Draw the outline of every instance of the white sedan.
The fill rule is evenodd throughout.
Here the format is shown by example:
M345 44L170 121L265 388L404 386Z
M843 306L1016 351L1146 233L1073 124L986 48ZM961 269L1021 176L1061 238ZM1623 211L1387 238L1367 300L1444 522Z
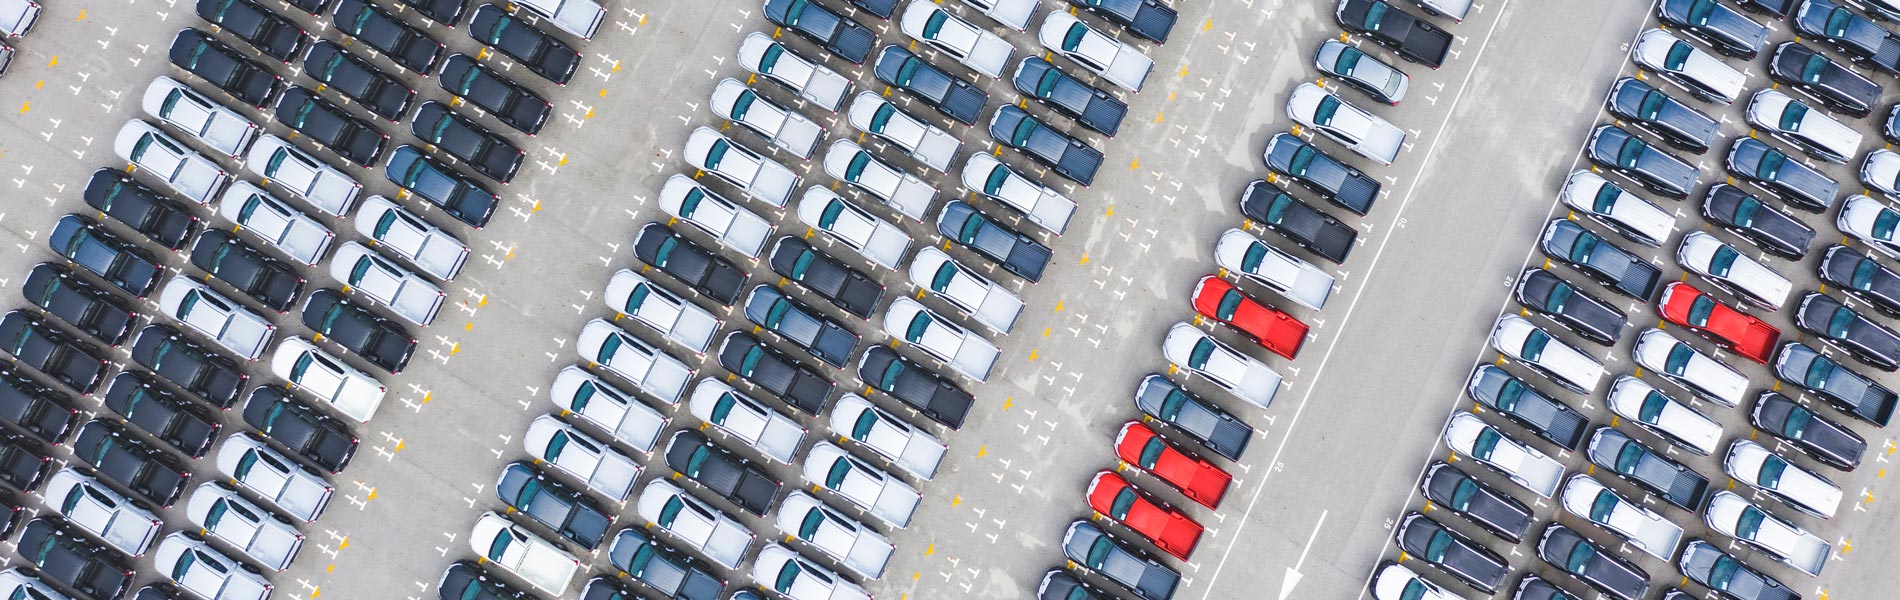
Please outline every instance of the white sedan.
M923 179L882 161L850 140L836 140L828 149L822 165L827 175L865 191L909 218L921 221L938 196L938 189Z
M1544 374L1555 382L1578 393L1588 393L1595 389L1605 374L1605 369L1602 363L1592 356L1551 336L1547 331L1516 315L1506 315L1497 322L1490 336L1490 342L1494 349L1515 360Z
M874 92L864 91L855 96L847 112L847 121L853 128L881 139L932 169L946 173L962 146L962 141L947 132L916 117Z
M1741 482L1776 497L1788 506L1819 518L1832 518L1843 496L1842 490L1828 479L1795 465L1757 443L1746 439L1738 439L1733 442L1724 461L1724 472Z
M1471 413L1460 411L1450 420L1444 433L1444 440L1449 448L1505 475L1514 482L1543 498L1551 498L1559 487L1564 470L1563 465L1533 448L1510 437Z
M722 321L709 311L680 297L661 287L643 275L630 269L622 269L611 276L603 298L608 307L649 327L667 339L695 352L704 354ZM675 396L669 403L678 401Z
M768 139L776 146L804 159L810 158L825 132L822 127L794 111L771 102L736 79L727 78L717 84L711 96L709 108L720 117L738 124Z
M579 560L555 544L532 533L494 512L486 512L478 520L469 535L469 547L482 559L527 582L537 589L555 596L564 594L573 577L582 567Z
M1038 41L1049 50L1064 56L1107 80L1132 92L1139 92L1153 68L1153 61L1137 49L1095 29L1082 22L1075 16L1065 11L1053 10L1046 15L1037 33Z
M941 51L970 69L993 78L999 78L1017 51L1008 41L957 17L938 4L925 0L911 0L900 17L900 30L907 36Z
M1660 246L1673 229L1676 217L1647 200L1625 190L1588 170L1579 170L1572 173L1566 181L1559 197L1565 205L1618 232L1631 240L1650 246Z
M158 303L162 313L181 322L189 328L209 337L220 346L237 354L247 360L257 360L276 330L276 326L268 320L213 290L207 285L183 275L174 275L159 293Z
M361 184L339 170L296 148L287 141L274 135L266 134L254 143L247 155L246 167L269 183L275 183L326 214L340 218L346 215L362 190Z
M799 96L831 112L836 112L852 85L850 80L827 68L804 58L764 33L753 32L742 41L738 51L739 64L746 70L784 85Z
M736 143L712 128L701 126L691 133L684 149L686 162L697 168L710 173L741 189L748 195L781 209L790 199L792 191L801 180L800 176L784 166Z
M772 542L762 549L752 569L752 578L788 600L872 600L872 595L862 587L785 547Z
M285 571L298 553L306 537L287 522L268 510L244 498L234 489L226 487L221 482L204 482L193 492L186 509L187 518L207 535L219 539L259 563L275 571Z
M236 224L243 230L252 233L294 260L309 267L319 263L335 241L335 234L317 220L271 196L267 191L247 181L236 181L226 189L218 206L218 215Z
M674 174L667 179L660 192L658 204L665 213L707 233L725 247L751 258L757 258L775 229L774 225L762 217L722 197L684 175Z
M1742 400L1748 384L1748 378L1726 364L1697 350L1666 332L1652 328L1641 333L1632 352L1634 361L1640 366L1650 370L1702 397L1732 408Z
M823 232L829 237L842 243L867 259L886 268L896 269L913 240L902 228L875 216L825 188L813 186L802 196L796 210L798 220L808 226Z
M201 95L186 85L168 77L161 76L155 79L143 96L141 106L146 113L190 136L211 148L232 158L240 158L261 133L258 126L240 114Z
M1865 243L1875 250L1892 258L1900 258L1900 234L1896 231L1900 226L1900 212L1879 201L1864 195L1855 195L1846 199L1838 214L1836 224L1840 231Z
M1830 543L1790 522L1774 516L1735 493L1725 490L1715 493L1703 513L1704 522L1712 529L1759 550L1773 558L1812 576L1818 576L1833 551Z
M194 596L208 600L264 600L270 598L273 588L272 584L237 560L212 547L203 540L185 531L171 533L159 543L154 554L153 565L157 571Z
M1200 375L1237 396L1263 409L1270 406L1282 382L1282 377L1266 365L1213 338L1205 332L1185 322L1178 322L1171 327L1163 340L1162 349L1165 358L1175 365L1192 373Z
M1024 302L1017 296L1000 285L970 269L935 247L926 246L918 249L907 269L907 276L912 283L934 293L981 324L998 333L1008 333L1022 313Z
M142 120L131 120L123 126L114 140L114 152L121 158L163 180L168 187L185 198L201 205L209 204L232 179L219 165Z
M726 514L698 500L673 483L662 478L650 482L641 492L635 503L636 514L647 522L670 534L717 564L729 569L736 569L756 537L752 531Z
M996 22L1019 32L1025 31L1037 5L1036 0L962 0L965 4L969 5Z
M1565 510L1576 517L1592 522L1626 540L1656 558L1666 561L1672 557L1683 536L1683 529L1658 513L1623 497L1587 474L1575 474L1566 481L1560 500Z
M227 438L219 450L215 460L217 469L241 487L248 489L290 515L305 522L314 521L320 516L333 496L336 489L319 475L268 446L254 434L243 433Z
M1303 306L1317 310L1322 309L1333 290L1335 280L1333 276L1303 260L1268 244L1240 229L1234 228L1226 231L1218 238L1214 250L1215 261L1221 268L1238 273Z
M894 553L894 544L887 538L860 522L834 510L821 501L801 491L794 491L781 501L773 523L782 535L799 539L865 578L874 579L880 578Z
M1000 353L998 348L973 332L959 326L910 298L899 297L888 306L882 324L887 334L913 345L962 374L980 382L987 379Z
M580 334L576 348L582 358L599 365L632 383L641 390L668 404L677 404L695 371L679 360L625 332L612 323L602 319L594 319L587 323Z
M318 348L315 344L300 337L289 337L279 344L272 357L270 368L274 375L316 396L347 417L366 423L372 418L386 395L386 386L373 377L348 365L340 359Z
M1713 454L1722 436L1723 430L1721 425L1699 411L1670 397L1634 376L1623 375L1613 383L1606 402L1613 413L1677 446L1703 456Z
M437 316L445 301L446 295L441 289L419 276L383 258L367 247L355 242L348 242L338 248L329 267L330 275L347 286L362 293L410 322L426 327Z
M874 406L867 400L856 394L846 394L838 400L829 417L828 426L833 433L843 439L853 440L905 471L920 479L929 480L933 478L947 452L947 446L929 433L911 426L899 418Z
M445 230L404 209L383 196L377 195L366 199L356 213L354 224L356 231L374 241L375 245L392 253L416 266L423 272L444 281L453 280L465 264L472 251L468 246Z
M1900 198L1900 153L1885 149L1878 149L1868 154L1859 172L1859 180L1867 186L1880 192L1890 198Z
M1779 310L1792 289L1792 283L1775 270L1743 254L1737 249L1702 231L1687 233L1680 245L1676 257L1678 264L1723 289L1752 304L1770 310Z
M1404 131L1381 118L1347 102L1316 84L1308 82L1296 87L1289 98L1286 107L1288 117L1306 127L1317 131L1360 155L1385 165L1391 165L1405 145L1406 135Z
M650 452L668 421L668 417L608 383L578 367L570 365L561 370L550 385L550 399L562 412L563 416L571 414L595 427L608 432L612 438L642 452Z
M714 378L703 378L696 384L688 404L689 412L715 428L744 442L767 457L789 465L808 431L798 421L744 395L725 383Z
M642 470L641 466L625 453L584 433L551 415L543 415L532 421L523 437L524 448L532 457L583 483L590 489L617 502L625 502Z
M1065 232L1077 208L1076 203L1057 192L1019 173L992 155L977 153L967 159L961 172L961 181L964 186L1024 215L1030 221L1058 235Z
M902 528L909 524L921 500L921 496L914 488L880 470L853 457L841 448L828 442L820 442L809 451L801 469L802 477L807 483L830 490L893 527Z
M43 493L48 509L60 514L69 522L104 541L110 546L130 556L142 556L157 538L164 524L160 518L95 478L69 466L55 473L46 481Z

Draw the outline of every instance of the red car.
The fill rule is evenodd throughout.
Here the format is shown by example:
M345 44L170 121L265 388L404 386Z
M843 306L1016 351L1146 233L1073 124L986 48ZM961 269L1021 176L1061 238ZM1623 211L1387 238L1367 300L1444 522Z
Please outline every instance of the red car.
M1097 513L1105 515L1145 536L1161 549L1183 560L1187 560L1203 532L1203 527L1177 510L1140 492L1130 483L1113 471L1104 470L1097 473L1087 489L1089 506Z
M1168 443L1149 427L1137 421L1130 421L1122 427L1115 441L1116 455L1122 462L1147 472L1166 482L1191 500L1211 508L1218 507L1232 480L1231 475L1205 459L1185 453Z
M1249 298L1231 283L1213 275L1207 275L1198 282L1192 294L1192 306L1201 315L1230 325L1249 335L1261 346L1274 353L1289 359L1296 357L1305 340L1309 327L1288 314Z
M1754 317L1723 304L1691 285L1678 281L1664 287L1657 301L1658 310L1666 321L1692 330L1730 351L1762 364L1767 364L1777 346L1780 334L1779 330Z

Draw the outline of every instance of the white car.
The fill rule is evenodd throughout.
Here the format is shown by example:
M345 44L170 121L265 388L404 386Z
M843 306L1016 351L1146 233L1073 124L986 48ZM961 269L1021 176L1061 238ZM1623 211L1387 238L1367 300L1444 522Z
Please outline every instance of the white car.
M334 495L335 489L319 475L268 446L254 434L244 433L226 438L215 459L217 469L238 485L253 492L294 518L310 523L318 518Z
M830 490L893 527L902 528L909 524L921 500L921 496L915 489L898 479L850 455L843 449L828 442L821 442L809 450L801 470L802 476L807 483Z
M274 375L316 396L344 415L366 424L374 415L386 395L387 388L374 377L352 367L338 358L324 351L311 342L299 337L289 337L279 344L273 355L270 366Z
M1819 518L1832 518L1843 496L1842 490L1831 481L1813 472L1795 465L1757 443L1746 439L1733 441L1724 462L1724 471L1740 482L1774 496L1790 507Z
M726 199L681 173L670 176L660 191L658 204L665 213L707 233L725 247L751 258L757 258L776 227L764 218Z
M1744 90L1747 77L1710 52L1699 48L1662 29L1649 29L1640 35L1632 52L1633 60L1642 67L1655 72L1667 81L1704 100L1724 104L1732 104Z
M782 545L771 543L764 547L756 560L751 573L753 579L787 600L872 600L871 594L863 588Z
M571 414L595 427L608 432L612 438L642 452L650 452L669 420L665 415L641 402L616 387L578 367L570 365L560 370L550 386L550 400L566 415Z
M523 8L541 19L549 20L555 27L585 40L590 40L597 32L605 17L605 8L591 0L516 0L510 5Z
M840 398L830 414L828 425L831 431L842 439L853 440L903 470L920 479L929 480L933 478L947 452L947 446L930 434L875 406L858 394L847 394Z
M925 0L912 0L905 8L899 20L900 30L907 36L942 52L970 69L993 78L999 78L1017 51L1008 41L957 17L938 4Z
M428 326L438 314L445 301L446 295L441 289L419 276L394 264L361 244L349 241L338 248L329 267L330 275L350 288L358 291L407 320L420 326Z
M246 167L269 183L274 183L326 214L340 218L345 216L362 191L362 185L339 170L294 147L287 141L274 135L266 134L254 143L247 156Z
M886 142L932 169L946 173L962 146L961 140L900 108L895 104L873 92L864 91L855 96L847 112L847 122L854 128Z
M1565 205L1618 232L1626 238L1648 246L1660 246L1674 229L1676 217L1649 201L1625 190L1588 170L1579 170L1570 174L1559 197Z
M1370 583L1374 600L1463 600L1463 597L1449 592L1401 564L1395 562L1382 565L1374 575Z
M217 482L205 482L194 491L186 508L186 517L206 535L219 539L265 567L281 572L289 567L304 543L305 536L280 517L242 497L237 491Z
M1606 404L1614 414L1677 446L1703 456L1713 454L1724 432L1721 425L1699 411L1674 399L1635 377L1624 374L1616 380L1609 391Z
M703 378L695 386L687 407L693 415L717 429L742 441L765 456L781 463L791 463L808 430L796 420L740 393L724 382L711 378Z
M1428 13L1445 17L1457 22L1462 22L1468 14L1473 3L1473 0L1416 0L1416 3Z
M812 186L802 196L796 209L799 222L823 232L830 238L840 242L874 263L890 269L896 269L913 240L902 228L875 216L824 187Z
M1639 549L1665 562L1671 559L1682 540L1683 529L1658 513L1623 497L1589 475L1579 473L1571 476L1564 486L1560 500L1565 510L1576 517L1592 522L1634 545Z
M1606 373L1602 363L1592 356L1551 336L1547 331L1516 315L1505 315L1496 323L1490 335L1491 346L1506 356L1544 374L1556 383L1579 393L1589 393L1596 388Z
M231 158L240 158L260 134L260 128L242 115L201 95L184 84L168 77L161 76L155 79L143 96L141 106L147 114Z
M30 31L37 22L43 10L42 4L35 0L7 0L4 5L0 7L0 37L18 37L23 36Z
M1779 310L1792 290L1792 283L1778 272L1746 255L1730 245L1705 232L1695 231L1687 234L1681 242L1676 257L1678 264L1721 288L1754 305L1771 310Z
M801 491L794 491L781 501L773 524L786 539L797 538L866 579L877 579L883 574L894 552L894 544L887 538L860 522L838 512L816 498Z
M1013 293L957 261L936 247L926 246L918 249L906 270L908 278L913 284L929 290L979 323L997 333L1008 333L1022 313L1024 302Z
M23 600L71 600L71 598L57 591L38 577L35 571L23 571L21 566L0 571L0 594L8 598L17 598Z
M46 507L80 528L104 541L113 548L130 556L143 556L158 536L165 523L148 509L122 495L106 484L69 466L53 474L46 482L42 491Z
M678 403L695 371L679 360L625 332L611 322L598 318L587 322L579 336L576 349L583 359L596 363L632 383L641 390L668 404Z
M701 126L691 133L684 149L686 161L697 168L710 173L743 190L747 195L778 208L784 207L801 177L779 163L750 150L708 127Z
M1306 127L1317 131L1360 155L1385 165L1391 165L1405 145L1406 132L1383 119L1349 103L1316 84L1308 82L1296 87L1289 98L1285 109L1288 117Z
M374 241L375 245L409 262L423 272L444 281L452 281L465 264L472 251L467 245L445 230L404 209L394 202L377 194L366 199L357 211L354 223L356 231Z
M738 51L739 64L746 70L784 85L800 97L834 113L838 110L852 85L850 80L819 64L806 59L763 33L753 32L742 41Z
M887 334L913 345L960 373L978 381L984 381L989 376L1000 353L998 348L974 333L946 319L910 298L899 297L888 306L882 324Z
M937 198L938 189L923 179L882 161L850 140L838 140L831 143L823 162L824 172L833 178L865 191L909 218L921 221Z
M1020 32L1025 31L1037 5L1036 0L963 0L963 2L998 23Z
M247 360L257 360L276 331L275 324L213 290L206 284L183 275L174 275L159 293L158 302L161 312L214 341L220 346L237 354Z
M1868 154L1859 172L1859 180L1867 186L1880 192L1889 198L1900 198L1900 153L1885 149L1878 149Z
M541 415L531 422L523 438L524 449L539 463L543 463L584 483L586 487L615 501L624 503L631 494L633 486L642 471L641 465L625 453L584 433L551 415Z
M1153 61L1137 49L1091 27L1065 11L1051 10L1044 18L1037 33L1038 41L1049 50L1064 56L1107 80L1132 92L1139 92L1153 68Z
M1748 378L1725 363L1701 352L1663 330L1652 328L1641 333L1632 351L1632 357L1637 364L1687 389L1696 395L1733 409L1742 400L1748 384Z
M642 519L675 537L717 564L729 569L737 569L756 536L753 532L721 511L705 504L667 480L657 479L648 483L635 503L636 514Z
M1162 345L1163 356L1175 365L1191 373L1200 375L1233 394L1263 409L1270 406L1282 382L1282 377L1263 363L1215 339L1205 332L1185 322L1177 322L1168 331Z
M201 205L209 204L233 178L217 164L143 120L131 120L124 125L116 136L113 147L116 155L165 182L169 188L189 200Z
M1840 231L1865 243L1875 250L1892 258L1900 258L1900 235L1895 230L1900 227L1900 212L1866 195L1854 195L1845 200L1837 217L1836 225Z
M1470 413L1461 411L1452 417L1442 437L1449 448L1503 474L1519 485L1543 498L1551 498L1559 487L1564 470L1563 465L1533 448L1514 439Z
M1334 288L1334 277L1304 260L1268 244L1237 227L1223 232L1215 244L1214 259L1220 267L1239 274L1303 306L1316 310L1322 309Z
M1857 154L1863 138L1862 134L1821 111L1774 89L1765 89L1755 93L1744 115L1747 122L1757 128L1765 130L1773 137L1801 149L1810 155L1830 162L1843 163Z
M1076 203L1052 189L1020 174L991 154L974 153L967 159L961 172L961 181L964 187L977 192L1023 215L1030 221L1058 235L1065 233L1077 208Z
M320 262L336 240L333 232L314 218L280 201L263 189L249 182L240 180L231 184L223 194L218 207L218 215L237 224L241 230L250 232L292 259L307 266L313 266Z
M169 535L160 542L154 554L153 565L156 571L196 597L206 600L266 600L271 596L273 585L239 561L214 548L203 540L185 531L178 531Z
M610 309L629 316L670 340L697 353L704 354L722 321L709 311L674 294L634 270L622 269L614 274L607 285L603 299ZM669 403L678 401L675 396Z
M776 146L804 159L810 159L825 130L809 119L790 109L777 105L736 79L728 78L719 82L712 93L709 108L720 117L738 124L768 139Z
M1727 490L1716 492L1703 512L1703 520L1711 529L1733 538L1811 576L1818 576L1833 551L1830 543L1790 522L1774 516L1735 493Z
M469 534L469 545L478 557L527 582L537 589L555 596L563 595L572 579L583 567L578 559L557 545L544 539L513 523L503 516L491 511L481 515Z

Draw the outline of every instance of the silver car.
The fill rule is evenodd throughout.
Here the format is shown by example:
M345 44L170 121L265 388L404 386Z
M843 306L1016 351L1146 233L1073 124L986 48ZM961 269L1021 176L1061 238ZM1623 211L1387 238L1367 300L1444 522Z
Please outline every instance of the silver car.
M856 394L846 394L838 400L829 417L828 424L831 431L840 438L852 440L919 479L928 480L933 478L947 452L947 446L932 435L871 404L868 400Z
M641 465L625 453L584 433L551 415L542 415L531 422L522 438L525 450L540 464L546 464L554 470L565 474L582 483L588 488L616 502L625 502L642 470Z
M387 388L376 378L353 367L318 347L314 343L299 337L290 337L281 342L271 358L270 369L274 375L315 396L346 416L364 423L372 419L386 395Z
M584 326L577 341L576 350L582 358L596 364L634 384L638 388L668 404L675 404L680 400L695 370L679 360L627 333L612 323L602 319L593 319Z
M268 320L236 302L213 290L206 284L183 275L174 275L161 290L158 299L159 308L164 315L173 318L247 360L257 360L276 331L276 326Z
M1879 201L1864 195L1853 195L1844 202L1837 216L1836 225L1841 232L1865 243L1873 249L1892 258L1900 258L1900 233L1895 230L1900 227L1900 212Z
M1790 522L1774 516L1735 493L1725 490L1716 492L1703 512L1704 522L1712 529L1759 550L1773 558L1812 576L1818 576L1833 551L1830 543Z
M850 80L818 63L806 59L764 33L753 32L742 41L737 53L740 66L746 70L782 84L799 96L831 112L838 110L852 85Z
M940 5L926 0L911 0L899 18L900 30L907 36L942 52L970 69L993 78L999 78L1017 50L1003 38L959 18Z
M961 173L961 182L965 188L979 193L1025 216L1030 221L1060 236L1065 232L1077 208L1076 203L1058 192L1023 175L990 154L974 153L967 158Z
M835 179L847 183L870 194L907 217L921 221L938 196L938 189L925 180L880 160L871 153L850 140L838 140L831 143L823 162L824 172Z
M1696 395L1730 408L1737 406L1746 392L1749 379L1727 364L1698 350L1661 329L1651 328L1641 333L1631 353L1635 363L1690 391Z
M1334 288L1334 276L1291 254L1277 248L1238 228L1226 230L1218 239L1214 249L1215 262L1222 268L1240 274L1301 305L1316 310L1322 309Z
M600 430L606 431L614 439L642 452L650 452L669 420L664 414L635 399L631 395L578 367L570 365L558 373L550 386L550 399L557 408Z
M648 483L635 502L635 512L640 518L666 532L714 562L728 569L737 569L756 536L752 531L723 512L700 501L669 481L657 479Z
M467 245L442 228L432 224L379 194L366 199L356 213L354 225L357 232L375 241L378 246L407 261L423 272L443 281L452 281L466 263L471 251Z
M237 181L230 185L224 193L218 208L218 215L238 225L242 230L256 236L292 259L307 266L313 266L321 261L336 240L334 232L315 219L275 198L263 189L247 181Z
M1406 133L1387 121L1349 103L1314 83L1304 83L1293 90L1285 108L1288 117L1306 127L1317 131L1360 155L1380 163L1390 165L1405 145Z
M1666 80L1705 101L1730 104L1739 98L1746 82L1746 77L1710 52L1700 49L1662 29L1649 29L1640 35L1631 55L1638 65L1656 73Z
M439 313L445 301L446 294L438 287L419 276L397 265L357 242L348 242L338 248L329 267L330 276L349 287L345 290L359 291L403 318L419 326L428 326Z
M703 378L695 385L688 404L689 412L702 421L723 432L742 441L765 456L781 463L790 464L807 433L807 429L796 420L744 395L725 383L714 378Z
M1900 153L1885 149L1878 149L1868 154L1859 172L1859 178L1862 183L1890 198L1900 199Z
M1322 43L1315 56L1315 64L1317 69L1389 105L1396 105L1404 98L1409 87L1409 77L1398 69L1344 42L1329 39Z
M902 528L909 524L921 500L921 495L908 484L852 456L841 448L828 442L821 442L809 450L801 470L801 475L807 484L827 489L893 527Z
M676 174L670 176L660 191L658 204L666 214L687 223L711 236L723 246L751 258L757 258L775 229L774 225L764 218L722 197L684 175Z
M772 542L762 549L752 569L751 576L757 582L771 582L772 587L780 596L789 600L872 600L872 595L862 587L814 562L809 561L795 551Z
M946 173L962 146L961 140L900 108L895 104L873 92L865 91L855 95L847 112L847 122L854 128L884 141L932 169Z
M1559 197L1565 205L1618 232L1628 239L1650 246L1660 246L1674 229L1676 217L1649 201L1625 190L1588 170L1577 170L1568 177Z
M711 96L709 108L720 117L738 124L771 141L774 145L803 159L809 159L824 134L823 128L795 111L781 106L765 98L736 79L727 78L717 84Z
M936 247L925 246L918 249L906 271L909 282L935 294L979 323L997 333L1007 334L1012 328L1024 308L1024 302L1015 294L957 261Z
M153 565L157 571L194 596L207 600L266 600L271 596L273 585L239 561L214 548L198 537L183 530L171 534L160 542L154 554Z
M1723 426L1699 411L1670 397L1636 377L1623 375L1613 383L1606 402L1612 413L1677 446L1706 457L1714 452L1723 434Z
M1543 329L1516 315L1506 315L1498 320L1489 337L1492 347L1509 358L1545 374L1553 381L1578 393L1589 393L1599 385L1605 373L1604 365L1594 357L1570 345L1556 339Z
M685 158L690 165L714 175L743 190L747 195L778 208L784 207L801 177L781 164L740 145L712 128L702 126L692 131L684 148Z
M1135 48L1095 29L1067 12L1053 10L1046 14L1037 32L1038 41L1047 49L1065 57L1107 80L1132 92L1140 90L1153 69L1154 61Z
M960 373L978 381L984 381L989 376L1000 353L997 347L976 334L946 319L912 299L901 297L894 300L887 308L882 324L885 333L914 346Z
M249 490L294 518L307 522L314 521L321 515L334 494L335 488L315 472L271 448L254 434L243 433L226 438L215 459L217 469L239 486Z
M887 538L862 523L831 508L820 500L801 491L793 491L781 501L774 517L774 525L785 538L797 538L861 576L870 579L877 579L883 574L894 552L894 544Z
M1503 474L1514 482L1543 498L1552 498L1562 482L1563 465L1531 447L1510 437L1473 414L1461 411L1452 417L1443 435L1443 440L1449 448Z
M206 535L217 539L240 551L261 565L279 572L287 569L298 553L306 537L280 517L242 497L236 490L218 482L205 482L194 491L186 508L186 517Z
M142 98L141 107L149 115L226 156L233 158L241 157L260 134L260 128L241 114L205 97L189 87L171 78L162 76L155 79Z
M341 171L296 148L287 141L274 135L266 134L257 140L247 154L246 167L269 183L275 184L324 213L339 218L346 216L363 189L361 184Z
M831 239L838 241L872 262L889 269L895 269L910 247L913 238L900 227L877 217L825 188L814 186L808 188L800 200L796 210L799 222L824 233Z
M1788 506L1819 518L1832 518L1843 497L1842 489L1829 480L1813 472L1794 465L1789 461L1757 443L1746 439L1738 439L1733 442L1724 461L1724 472L1741 482L1776 497Z
M162 180L169 188L185 198L200 205L209 204L232 179L217 163L203 156L145 121L133 120L125 124L114 139L113 151L122 159Z
M1745 120L1755 127L1766 131L1775 138L1801 149L1810 155L1830 162L1843 163L1857 154L1863 138L1862 134L1821 111L1774 89L1764 89L1754 94L1745 113Z
M1792 283L1775 270L1742 253L1732 246L1705 232L1693 231L1686 235L1679 246L1676 259L1680 266L1700 276L1714 285L1752 304L1770 310L1778 310L1785 302L1792 289Z
M664 337L696 353L704 354L722 321L711 312L663 288L642 274L630 269L621 269L611 277L602 298L608 307L650 328ZM676 397L666 401L672 403L678 401Z
M1269 408L1282 383L1282 377L1263 363L1215 339L1210 335L1186 322L1179 322L1170 327L1163 341L1162 348L1163 355L1176 366L1205 378L1233 394L1263 409Z
M42 491L48 509L64 517L69 522L104 541L110 546L130 556L142 556L157 539L165 523L144 504L129 499L94 477L69 466L60 470L48 478Z
M1683 537L1683 529L1662 515L1622 496L1589 475L1580 473L1573 475L1567 480L1560 499L1565 510L1576 517L1589 521L1614 534L1654 557L1666 561L1672 558Z

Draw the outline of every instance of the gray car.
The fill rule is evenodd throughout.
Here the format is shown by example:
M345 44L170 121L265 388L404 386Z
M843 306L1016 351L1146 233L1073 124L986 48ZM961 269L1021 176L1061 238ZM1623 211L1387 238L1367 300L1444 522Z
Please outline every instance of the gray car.
M1316 68L1379 101L1391 105L1397 105L1404 97L1409 87L1409 77L1398 69L1352 46L1336 40L1327 40L1320 45L1315 57Z

